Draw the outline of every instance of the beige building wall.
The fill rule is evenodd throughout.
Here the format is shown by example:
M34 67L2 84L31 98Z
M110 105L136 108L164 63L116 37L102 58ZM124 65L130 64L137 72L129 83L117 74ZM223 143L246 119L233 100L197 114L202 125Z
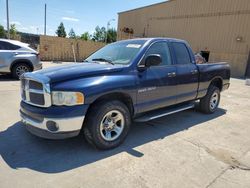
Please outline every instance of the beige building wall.
M83 60L91 54L99 49L105 45L104 43L97 42L91 41L87 41L72 39L56 37L48 36L40 36L40 41L39 52L42 60L47 61L74 61L74 57L73 48L74 48L76 60L78 61L82 61Z
M145 37L170 37L183 39L188 41L195 52L203 50L206 51L210 51L210 61L225 61L229 62L232 68L232 76L241 77L245 75L246 67L250 49L250 0L170 0L170 1L134 10L119 13L118 32L118 39L120 40L128 38ZM121 31L125 27L131 28L134 30L134 34L130 36Z

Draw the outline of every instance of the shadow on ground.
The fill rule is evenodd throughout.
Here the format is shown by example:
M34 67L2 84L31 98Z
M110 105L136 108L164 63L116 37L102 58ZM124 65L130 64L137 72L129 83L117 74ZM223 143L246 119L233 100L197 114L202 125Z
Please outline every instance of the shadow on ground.
M11 74L0 74L0 82L3 81L18 81L14 79Z
M142 124L133 124L129 135L124 143L119 147L115 149L107 151L99 151L94 149L85 142L82 135L72 139L57 141L45 140L34 136L27 132L23 124L19 122L11 126L6 130L0 133L0 154L6 163L13 169L26 168L45 173L58 173L80 167L115 155L122 152L126 152L138 158L143 157L144 154L132 149L156 140L162 139L168 136L188 129L194 126L201 126L201 123L220 117L226 113L224 109L218 109L218 111L211 115L205 115L200 113L196 113L192 110L179 113L146 123Z

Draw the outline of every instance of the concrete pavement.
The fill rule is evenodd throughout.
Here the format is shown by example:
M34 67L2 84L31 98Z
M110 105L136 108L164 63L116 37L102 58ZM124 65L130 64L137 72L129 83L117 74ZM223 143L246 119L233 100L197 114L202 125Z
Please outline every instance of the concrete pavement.
M81 136L71 139L59 141L45 140L34 136L27 132L20 120L18 111L20 99L19 88L19 81L13 80L9 77L0 75L0 188L17 187L21 188L38 187L115 187L155 187L198 187L234 187L241 188L250 187L250 86L246 86L244 80L232 79L230 89L222 94L220 109L214 114L206 115L190 110L169 116L143 124L134 124L124 144L116 149L108 151L98 151L89 146ZM50 67L52 63L45 63L44 67Z

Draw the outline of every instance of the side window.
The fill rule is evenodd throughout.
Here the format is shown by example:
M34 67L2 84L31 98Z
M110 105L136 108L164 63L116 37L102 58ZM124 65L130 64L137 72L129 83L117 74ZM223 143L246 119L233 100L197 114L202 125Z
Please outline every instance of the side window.
M162 59L162 63L159 65L171 65L171 58L169 48L166 42L156 42L158 43L154 43L149 49L146 53L145 57L146 57L152 54L157 54L161 55Z
M1 42L0 40L0 50L3 50L4 49L3 44L2 40Z
M187 48L185 44L183 43L174 42L173 44L172 42L172 45L176 55L177 64L188 64L192 62Z
M20 48L19 46L13 44L3 41L1 41L0 44L0 49L3 50L16 50Z
M22 48L20 46L12 44L10 44L10 49L12 50L16 50Z

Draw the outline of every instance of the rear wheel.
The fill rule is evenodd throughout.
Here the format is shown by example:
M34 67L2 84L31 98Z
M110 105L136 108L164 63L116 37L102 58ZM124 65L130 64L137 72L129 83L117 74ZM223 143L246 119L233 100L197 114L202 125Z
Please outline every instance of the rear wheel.
M96 105L91 109L88 115L84 129L85 138L86 138L88 142L92 144L99 149L110 149L119 146L125 139L128 133L131 124L130 113L126 105L119 101L111 101L104 103L100 103Z
M218 88L215 86L210 86L209 88L206 96L200 100L200 110L205 113L209 114L213 113L217 110L220 100L220 92L219 88Z
M12 69L12 74L13 78L18 79L19 79L21 75L27 72L31 72L32 70L30 66L25 63L18 63L14 65Z

